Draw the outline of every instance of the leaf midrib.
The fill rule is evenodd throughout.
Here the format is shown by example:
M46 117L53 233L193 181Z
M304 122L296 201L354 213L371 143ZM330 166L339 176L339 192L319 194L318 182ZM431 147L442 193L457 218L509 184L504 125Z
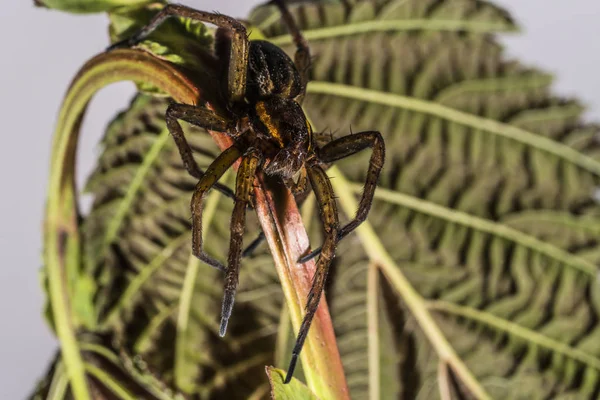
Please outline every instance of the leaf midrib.
M583 232L600 238L600 221L597 217L591 216L583 216L577 217L567 212L551 210L529 210L514 214L509 215L502 219L502 223L507 226L528 223L540 223L540 222L559 225Z
M509 91L531 89L538 89L548 87L554 79L552 75L548 74L534 74L528 72L521 74L489 78L469 79L453 83L439 92L433 100L437 103L441 104L446 103L453 98L462 95L469 94L471 91L475 93Z
M489 395L458 356L425 305L425 300L410 283L385 248L369 222L365 221L356 229L370 261L378 265L391 284L402 298L441 360L447 363L472 394L479 399L490 399ZM349 215L353 214L357 208L357 203L350 185L342 172L334 165L329 171L336 178L331 180L332 184L344 211Z
M525 145L538 150L544 151L570 163L596 176L600 176L600 163L592 158L587 156L568 146L543 136L491 119L478 116L457 110L434 102L386 92L324 81L311 81L306 89L308 93L329 95L341 97L413 111L433 116L473 128L477 131L488 132Z
M524 327L490 313L440 300L426 302L429 310L441 312L464 318L487 325L496 329L521 338L528 342L561 354L567 357L587 365L597 370L600 370L600 359L589 355L585 352L567 345L530 329Z
M108 327L117 318L120 313L139 291L146 281L148 281L169 257L182 246L188 244L191 239L191 232L184 232L172 241L165 247L142 269L135 276L129 283L123 294L104 320L100 323L100 327Z
M597 267L593 263L573 255L553 245L544 242L532 236L498 222L488 220L442 206L429 201L402 193L379 187L375 192L375 198L410 209L414 211L440 219L450 223L454 223L516 243L531 250L545 255L592 277L596 276ZM355 193L362 193L363 185L353 182L348 182L350 189Z
M428 31L464 31L472 33L516 32L516 28L506 23L495 23L474 21L434 19L399 19L397 20L382 20L368 21L307 30L303 30L303 36L308 40L319 40L354 35L365 33L411 31L417 30ZM281 46L293 43L291 35L285 35L275 36L267 39L272 43Z
M104 250L114 241L121 227L127 213L131 210L131 206L144 182L146 176L157 158L168 142L169 136L169 132L165 125L162 130L149 150L144 157L142 162L139 166L136 173L129 186L125 195L118 205L115 213L107 225L104 241Z
M174 365L174 374L176 386L187 392L192 392L193 388L188 388L185 378L186 360L186 335L188 332L188 325L193 296L195 292L196 285L196 281L201 264L199 259L192 254L190 254L180 296L176 327ZM221 197L219 192L215 190L209 194L206 204L203 216L203 226L208 229L213 221Z

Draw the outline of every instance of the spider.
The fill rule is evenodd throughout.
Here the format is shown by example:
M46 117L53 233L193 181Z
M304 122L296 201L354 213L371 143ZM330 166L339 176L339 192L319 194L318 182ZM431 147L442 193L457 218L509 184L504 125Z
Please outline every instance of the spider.
M144 27L128 39L113 45L109 49L134 46L143 40L169 17L181 17L216 25L214 57L224 76L220 91L227 104L219 113L203 106L172 103L167 109L165 118L168 129L173 137L187 171L199 180L191 201L192 227L192 253L201 260L225 273L220 330L221 337L225 334L234 303L242 254L242 237L244 232L246 211L253 199L253 182L258 172L279 179L297 196L307 192L309 182L316 196L320 215L324 228L324 241L322 247L300 260L301 263L320 253L307 302L305 313L292 354L285 382L290 381L322 294L330 265L334 257L338 241L350 233L364 221L370 209L385 155L383 138L379 132L371 131L356 133L336 139L319 148L314 141L312 128L301 107L309 77L311 58L308 43L302 35L283 0L274 0L297 48L293 60L278 47L266 41L248 39L245 27L237 20L224 15L196 10L183 5L168 4ZM324 168L328 164L352 155L366 148L372 148L365 186L356 216L347 225L340 227L334 193ZM204 251L202 240L202 212L203 200L209 190L214 187L235 200L230 226L230 248L227 261L227 267ZM225 133L232 138L234 144L222 152L205 171L201 171L196 163L178 120L182 120L205 129ZM235 193L217 181L238 159L241 159L237 173ZM260 240L260 235L244 253L251 251Z

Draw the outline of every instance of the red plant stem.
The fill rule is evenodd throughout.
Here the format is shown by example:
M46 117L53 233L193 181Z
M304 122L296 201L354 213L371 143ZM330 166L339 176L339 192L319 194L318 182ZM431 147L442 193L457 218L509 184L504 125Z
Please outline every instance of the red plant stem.
M303 318L305 306L315 271L314 259L301 265L297 261L309 247L309 240L295 200L289 189L280 184L270 190L265 190L266 186L263 177L258 176L255 185L255 207L259 220L275 262L276 269L280 279L294 328L298 331ZM310 331L301 354L301 359L308 385L315 394L324 399L349 399L349 394L334 331L325 296L322 296L319 306L313 320ZM223 134L210 132L221 149L229 147L232 143L231 138Z

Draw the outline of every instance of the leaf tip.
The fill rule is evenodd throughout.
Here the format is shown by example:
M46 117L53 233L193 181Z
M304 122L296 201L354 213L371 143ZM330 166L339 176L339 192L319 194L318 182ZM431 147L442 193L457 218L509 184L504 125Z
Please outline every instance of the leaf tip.
M294 378L289 374L282 370L271 366L266 366L265 368L271 389L271 398L275 400L293 400L297 399L316 400L318 398L305 384Z

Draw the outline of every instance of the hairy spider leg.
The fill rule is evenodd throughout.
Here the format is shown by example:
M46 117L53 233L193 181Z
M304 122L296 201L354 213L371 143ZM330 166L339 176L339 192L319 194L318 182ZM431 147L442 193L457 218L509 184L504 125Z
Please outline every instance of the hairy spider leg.
M235 19L225 15L200 11L183 5L175 4L169 4L156 14L148 24L129 38L114 44L107 49L110 50L122 47L132 47L145 39L166 20L171 17L177 17L186 18L197 21L210 23L220 28L230 30L232 35L230 48L228 72L228 99L233 102L238 102L243 101L246 93L246 82L249 44L245 27L240 22Z
M208 191L222 176L242 155L241 151L233 145L224 151L213 161L199 181L197 185L191 201L192 225L192 253L201 260L214 267L224 272L227 272L225 266L217 260L203 251L202 228L202 222L203 200Z
M222 305L222 312L220 328L220 336L224 336L227 328L228 322L232 312L236 290L238 285L240 264L242 252L242 241L244 232L246 211L248 203L251 199L256 171L262 161L260 153L255 148L251 148L244 154L237 173L235 199L234 209L232 215L230 229L230 245Z
M301 91L295 99L301 105L306 93L306 89L309 79L309 73L311 65L311 60L310 49L307 41L302 34L288 8L285 4L284 0L273 0L273 2L279 9L282 15L283 20L289 31L297 48L294 57L294 63L300 75L302 88Z
M229 132L232 128L226 120L218 116L210 110L199 106L175 103L171 103L167 109L165 117L167 127L175 142L183 162L184 166L190 175L197 179L202 179L204 172L200 169L192 155L192 150L189 144L185 138L184 133L178 120L182 120L199 127L209 130L220 132ZM234 192L228 187L217 182L213 186L229 198L235 198Z
M337 207L332 186L324 170L318 163L319 162L313 159L314 164L307 167L308 176L316 196L322 222L324 229L324 242L322 251L316 265L316 269L311 288L309 292L305 311L306 313L300 327L285 380L285 383L289 383L293 375L297 362L298 357L301 351L310 328L312 321L317 309L324 288L330 265L335 255L335 251L338 240L339 221Z
M374 194L382 167L383 167L385 158L385 147L383 139L380 133L376 131L367 131L349 135L336 139L318 150L319 159L324 163L331 163L350 156L359 152L367 148L372 148L372 153L370 159L363 192L355 218L338 231L338 240L342 239L358 227L366 219L372 204ZM313 258L321 252L321 248L319 248L300 259L299 262L303 263Z
M261 231L253 241L244 249L242 253L242 257L247 257L251 256L256 249L264 240L266 238L264 232Z

